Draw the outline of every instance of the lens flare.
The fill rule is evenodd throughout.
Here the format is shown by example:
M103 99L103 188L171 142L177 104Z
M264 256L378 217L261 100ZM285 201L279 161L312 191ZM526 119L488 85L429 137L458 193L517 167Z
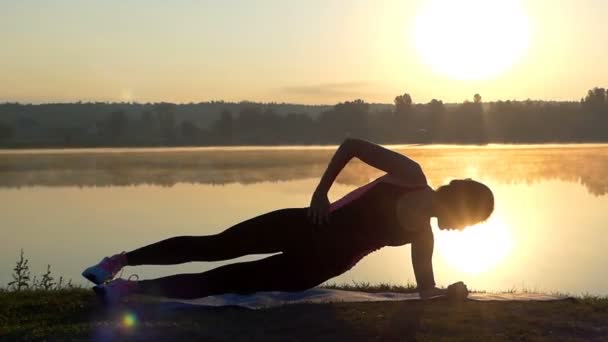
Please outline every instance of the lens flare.
M137 318L135 314L128 312L130 313L125 313L123 317L122 318L122 323L123 327L128 328L133 328L136 326L137 322Z

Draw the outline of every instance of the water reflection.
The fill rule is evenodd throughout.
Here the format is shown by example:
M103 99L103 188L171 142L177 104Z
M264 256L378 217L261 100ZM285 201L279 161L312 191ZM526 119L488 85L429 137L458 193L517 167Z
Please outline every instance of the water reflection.
M278 150L253 151L235 150L196 150L148 152L109 151L90 153L0 153L0 214L2 226L0 233L0 284L5 286L20 248L24 248L34 273L40 274L49 263L56 274L78 279L82 267L96 262L103 255L133 248L175 235L200 235L216 233L237 222L276 208L305 206L334 149ZM436 279L441 286L461 279L475 289L498 290L521 288L607 294L608 278L602 277L608 257L605 251L608 239L605 229L608 183L608 145L542 147L422 147L397 149L422 164L432 184L439 185L452 178L471 177L481 180L493 189L496 199L496 212L486 224L461 233L439 231L434 224L436 246L434 260ZM408 246L383 249L365 258L354 269L332 280L339 282L359 281L401 283L414 280ZM330 193L330 199L335 200L357 186L379 176L379 172L358 161L347 166ZM196 263L166 267L148 266L126 271L125 276L134 271L144 278L184 272L201 272L225 263Z
M198 149L150 151L142 150L104 150L95 153L72 151L64 152L0 153L0 187L51 186L103 187L108 186L148 185L171 186L181 183L223 185L232 183L247 184L295 180L320 177L333 153L334 148L312 149L278 149L269 148L253 150L231 149ZM556 145L545 147L534 146L464 147L417 147L395 148L400 152L420 162L433 185L439 185L452 178L469 177L485 177L507 184L518 183L533 184L543 180L559 180L580 183L592 194L599 196L608 193L608 145ZM349 185L361 185L380 175L378 171L354 159L337 179L338 183Z
M488 221L466 229L462 232L454 231L446 231L436 235L435 239L437 251L450 266L460 271L475 275L487 271L503 262L510 254L513 244L513 239L511 229L507 227L503 219L497 215L493 215Z

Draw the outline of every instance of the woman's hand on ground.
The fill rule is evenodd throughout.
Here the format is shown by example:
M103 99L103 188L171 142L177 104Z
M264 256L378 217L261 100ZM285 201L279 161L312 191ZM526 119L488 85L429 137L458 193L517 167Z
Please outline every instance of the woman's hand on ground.
M448 286L447 289L442 289L435 287L419 291L420 297L424 299L439 296L447 296L451 300L462 300L466 299L469 293L467 286L462 282L460 281L455 283Z
M447 290L445 289L441 289L436 287L432 287L427 289L421 290L419 292L420 297L424 299L439 296L445 295L447 294Z
M321 224L329 222L329 209L330 203L327 194L322 192L315 191L311 199L310 206L307 213L308 218L312 223L317 224Z
M455 283L448 286L447 291L447 295L449 299L456 300L463 300L467 298L469 293L467 286L461 281Z

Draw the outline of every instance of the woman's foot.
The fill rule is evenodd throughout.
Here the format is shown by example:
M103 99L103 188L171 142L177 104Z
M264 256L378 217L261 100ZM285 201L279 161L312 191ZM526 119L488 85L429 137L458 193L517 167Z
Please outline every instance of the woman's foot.
M89 280L97 285L103 284L107 281L112 280L117 273L126 265L126 257L124 252L112 256L103 258L99 263L88 268L83 271L82 275Z
M119 302L124 298L136 292L138 288L138 281L127 280L119 278L105 284L94 286L93 289L99 298L107 305L111 305L115 304Z

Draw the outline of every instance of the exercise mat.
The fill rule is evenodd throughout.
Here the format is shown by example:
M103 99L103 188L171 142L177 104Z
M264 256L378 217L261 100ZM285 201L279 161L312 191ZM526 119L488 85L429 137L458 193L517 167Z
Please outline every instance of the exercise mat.
M213 307L235 306L252 309L259 309L275 307L288 304L317 303L346 302L367 302L400 301L429 300L444 298L444 296L439 296L423 299L416 293L402 293L388 292L372 293L321 288L315 288L304 291L298 292L260 292L249 295L227 294L191 300L171 299L161 299L162 305L168 308ZM470 293L467 299L473 301L553 301L569 299L569 297L534 293Z

